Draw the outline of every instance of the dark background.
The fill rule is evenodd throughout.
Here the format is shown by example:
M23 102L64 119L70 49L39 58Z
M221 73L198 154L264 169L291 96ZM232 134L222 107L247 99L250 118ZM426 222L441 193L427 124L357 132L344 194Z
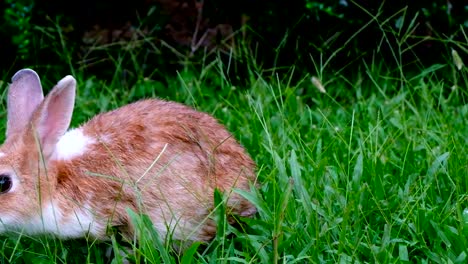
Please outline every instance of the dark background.
M0 34L1 71L5 75L24 67L44 68L60 75L69 73L71 68L82 70L87 73L107 78L113 75L117 64L130 80L145 77L172 75L183 67L204 67L211 59L218 58L230 65L229 78L233 83L242 82L249 71L273 69L280 74L289 71L293 65L296 71L315 74L317 70L316 64L322 54L324 59L333 58L327 66L329 71L352 75L356 64L378 60L388 69L403 66L409 71L416 71L435 63L445 63L450 57L451 49L457 49L462 58L466 57L468 46L465 34L468 28L468 4L464 1L447 0L433 1L379 1L365 0L317 1L307 0L289 1L267 0L216 1L212 0L198 1L186 0L80 1L36 0L18 1L6 0L0 4L1 21Z

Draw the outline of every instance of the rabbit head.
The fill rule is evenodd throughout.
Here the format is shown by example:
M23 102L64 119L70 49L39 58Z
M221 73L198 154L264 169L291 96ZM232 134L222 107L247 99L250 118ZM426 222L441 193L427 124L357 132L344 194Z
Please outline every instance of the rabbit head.
M2 206L0 213L0 231L6 229L24 229L33 233L43 225L43 221L36 212L42 212L43 203L51 199L54 181L47 178L47 165L54 153L57 142L69 127L73 109L75 92L75 80L70 76L63 78L44 101L42 87L38 76L33 70L25 69L16 73L8 90L6 140L0 148L0 202Z

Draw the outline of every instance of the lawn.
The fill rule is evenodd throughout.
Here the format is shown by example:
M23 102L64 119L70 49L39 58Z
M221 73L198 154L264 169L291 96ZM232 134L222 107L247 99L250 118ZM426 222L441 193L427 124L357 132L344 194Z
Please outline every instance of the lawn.
M245 147L258 165L258 187L249 192L237 191L257 206L259 212L251 219L239 219L239 224L227 225L222 201L217 197L219 204L214 213L218 220L218 235L208 244L196 243L184 251L173 248L171 241L161 241L146 217L134 215L135 224L139 227L137 243L122 243L117 235L107 242L88 240L63 241L45 236L31 237L24 234L11 234L1 238L1 263L122 263L121 254L105 256L110 247L138 263L438 263L468 263L468 179L468 130L466 124L468 117L468 71L455 54L455 61L451 58L428 67L417 67L407 74L401 65L394 68L387 67L384 60L360 63L351 78L318 65L318 75L296 73L294 67L279 75L274 69L250 68L245 84L234 86L225 73L225 62L216 59L199 70L189 67L163 79L141 78L131 85L121 81L122 75L117 65L115 77L104 81L72 67L78 82L77 99L72 123L76 126L94 115L143 98L156 97L181 102L216 116ZM43 80L43 85L49 89L62 77L50 72L46 74L37 69ZM3 88L12 76L4 76ZM5 102L0 109L4 115Z

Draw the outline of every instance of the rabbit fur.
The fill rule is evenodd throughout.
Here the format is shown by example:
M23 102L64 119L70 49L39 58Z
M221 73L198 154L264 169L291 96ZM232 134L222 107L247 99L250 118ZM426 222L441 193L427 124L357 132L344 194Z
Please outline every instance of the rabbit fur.
M75 101L76 80L71 76L65 76L44 99L39 76L32 69L22 69L14 75L8 91L6 140L0 148L0 176L4 185L0 195L0 232L19 231L29 234L51 234L61 238L91 237L104 240L109 238L109 227L117 228L124 236L132 237L134 233L128 214L128 209L148 215L162 239L169 235L174 239L188 241L209 241L216 233L216 224L209 216L213 206L213 194L216 188L227 194L227 207L232 213L246 217L255 214L256 207L236 193L233 188L248 190L255 181L255 164L243 148L222 125L211 116L178 103L156 99L148 99L129 104L115 110L97 115L78 128L69 129Z

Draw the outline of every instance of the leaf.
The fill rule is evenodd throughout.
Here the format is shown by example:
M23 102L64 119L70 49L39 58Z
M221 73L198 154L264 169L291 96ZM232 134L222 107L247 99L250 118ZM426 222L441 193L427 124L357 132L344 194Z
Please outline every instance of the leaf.
M446 152L436 158L429 168L427 172L428 181L430 182L435 179L435 175L441 170L439 169L445 168L447 163L446 163L449 157L449 152Z
M293 180L294 186L295 191L297 192L297 196L300 197L300 200L302 204L306 214L306 216L310 216L312 211L310 205L311 199L309 193L306 188L306 186L303 181L301 172L302 168L298 161L296 153L293 149L291 155L289 159L289 164L291 172L291 176Z
M406 245L400 245L398 246L399 250L399 257L401 261L409 261L408 250Z
M195 263L194 256L197 251L197 250L201 244L200 242L194 242L184 253L182 259L180 263L182 264L186 264Z
M155 263L159 262L157 254L154 254L156 249L162 259L164 263L175 263L174 259L169 254L169 253L164 246L157 231L156 231L152 222L147 215L140 215L136 213L132 210L127 208L127 212L134 227L136 232L139 245L141 248L142 254L147 258L152 258L153 260L149 259L148 262L151 263Z
M214 204L215 208L214 212L214 216L216 219L216 228L217 226L216 238L221 244L222 242L223 244L226 233L227 226L226 211L226 207L224 197L222 192L221 192L217 189L215 189L214 194Z
M354 168L352 180L353 188L356 192L359 189L363 172L363 155L361 151L359 154Z
M248 191L240 189L233 189L233 193L234 192L240 195L255 206L256 207L258 212L262 217L263 218L270 219L272 218L271 211L268 207L265 201L262 197L260 197L256 190L252 187L250 191Z

